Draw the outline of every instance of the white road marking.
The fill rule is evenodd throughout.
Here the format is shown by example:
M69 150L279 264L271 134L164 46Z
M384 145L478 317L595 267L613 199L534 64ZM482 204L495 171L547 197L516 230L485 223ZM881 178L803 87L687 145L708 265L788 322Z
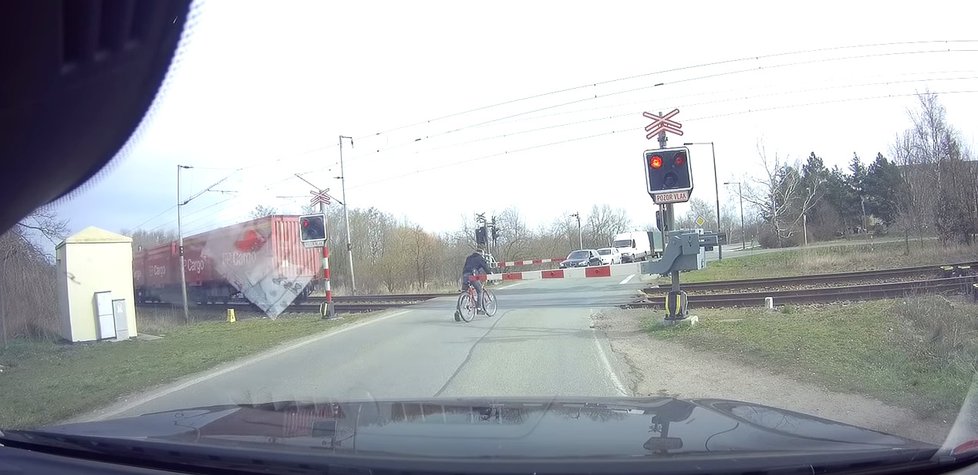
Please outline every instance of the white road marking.
M593 341L599 357L615 388L621 396L628 396L627 392L617 375L611 364L600 343L597 332L593 332L594 337Z
M507 289L520 285L527 283L525 282L520 282L498 288L497 290L503 290Z
M403 310L389 315L372 319L320 335L260 354L191 379L177 385L164 389L149 396L138 399L122 407L100 414L93 418L83 421L106 419L130 410L138 406L168 395L175 392L260 361L267 358L276 356L348 331L409 313L412 310Z
M631 274L620 282L619 285L622 285L627 283L637 274Z

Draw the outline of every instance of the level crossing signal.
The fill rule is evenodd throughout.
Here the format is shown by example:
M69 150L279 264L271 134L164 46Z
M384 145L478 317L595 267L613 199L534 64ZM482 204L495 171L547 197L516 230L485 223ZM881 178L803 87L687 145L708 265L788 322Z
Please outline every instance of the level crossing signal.
M668 148L648 150L644 152L643 160L647 183L647 192L655 198L656 203L662 203L688 201L693 185L689 154L689 150L685 147Z
M319 214L301 215L299 219L300 227L300 241L304 243L310 242L323 241L326 239L326 219L325 214Z

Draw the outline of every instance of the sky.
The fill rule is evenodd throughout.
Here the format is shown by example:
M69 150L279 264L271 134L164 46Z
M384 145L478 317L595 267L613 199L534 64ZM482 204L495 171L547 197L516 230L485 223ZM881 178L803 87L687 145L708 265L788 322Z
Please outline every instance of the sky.
M514 206L532 227L601 203L625 209L637 229L654 221L654 206L645 189L641 152L658 144L645 138L643 112L667 112L678 107L684 136L669 136L669 147L689 142L714 142L718 180L749 182L761 173L757 147L790 163L814 151L830 166L846 166L855 152L867 164L907 127L917 91L936 91L965 144L973 149L978 122L978 40L967 2L632 2L373 2L210 0L197 2L166 81L151 110L125 148L92 184L53 206L75 232L91 225L114 231L177 229L177 165L193 167L180 170L181 211L185 236L245 220L257 204L296 214L313 191L297 174L342 200L339 135L353 137L342 144L347 204L354 208L375 207L435 232L456 231L477 212L497 213ZM714 201L713 161L710 145L692 145L693 197ZM736 187L719 186L721 202L736 200Z

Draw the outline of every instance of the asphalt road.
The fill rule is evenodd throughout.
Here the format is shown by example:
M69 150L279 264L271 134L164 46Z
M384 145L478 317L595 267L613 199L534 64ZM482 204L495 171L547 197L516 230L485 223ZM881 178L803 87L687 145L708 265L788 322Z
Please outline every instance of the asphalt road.
M622 277L526 281L495 286L499 308L495 317L480 316L470 323L453 321L454 297L439 298L385 314L270 354L219 369L121 403L84 418L89 420L127 416L159 411L229 403L252 403L287 400L484 396L627 396L622 383L626 368L599 333L592 329L591 315L600 308L627 302L643 286L638 275L627 279Z

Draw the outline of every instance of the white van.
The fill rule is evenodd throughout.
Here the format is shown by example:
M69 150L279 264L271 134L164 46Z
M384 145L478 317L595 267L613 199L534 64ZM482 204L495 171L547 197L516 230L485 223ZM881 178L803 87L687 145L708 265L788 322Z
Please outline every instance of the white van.
M660 256L663 250L661 233L657 231L633 231L616 235L612 245L619 250L622 262L637 262Z

